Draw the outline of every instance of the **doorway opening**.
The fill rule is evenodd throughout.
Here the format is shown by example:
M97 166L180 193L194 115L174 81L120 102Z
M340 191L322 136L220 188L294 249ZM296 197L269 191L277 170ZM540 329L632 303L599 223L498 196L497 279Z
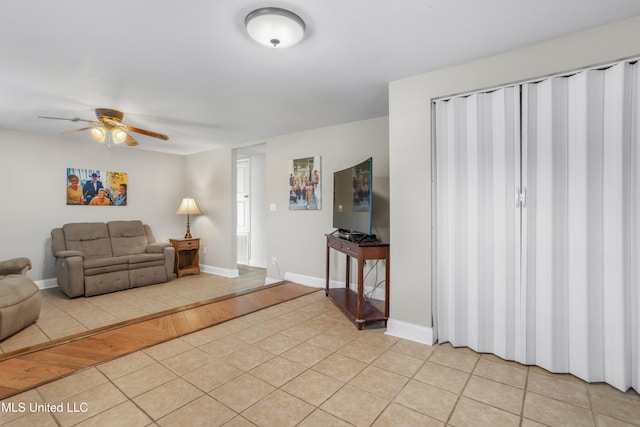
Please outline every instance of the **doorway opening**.
M236 183L236 216L237 262L239 274L243 276L266 275L266 249L267 245L266 238L266 143L255 145L235 149Z

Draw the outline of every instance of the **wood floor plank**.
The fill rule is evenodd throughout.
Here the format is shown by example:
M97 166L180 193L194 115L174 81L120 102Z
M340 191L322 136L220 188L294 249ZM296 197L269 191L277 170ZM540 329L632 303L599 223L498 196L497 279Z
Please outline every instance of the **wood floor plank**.
M46 364L72 370L77 370L91 365L96 359L95 357L89 360L86 354L75 349L64 346L64 348L56 349L49 349L23 356L17 359L34 364Z
M84 336L74 336L71 340L58 342L39 348L31 348L22 353L11 354L8 358L0 360L0 400L63 377L82 369L132 353L162 342L203 329L264 308L314 292L319 290L288 282L283 282L265 288L235 295L225 299L219 299L199 305L192 304L184 309L179 309L153 317L148 316L122 325L89 331Z
M4 398L23 390L31 388L35 385L39 385L57 378L62 377L74 371L73 369L55 364L49 364L45 362L32 362L27 360L15 359L11 359L6 361L0 370L0 383L2 387L15 391Z

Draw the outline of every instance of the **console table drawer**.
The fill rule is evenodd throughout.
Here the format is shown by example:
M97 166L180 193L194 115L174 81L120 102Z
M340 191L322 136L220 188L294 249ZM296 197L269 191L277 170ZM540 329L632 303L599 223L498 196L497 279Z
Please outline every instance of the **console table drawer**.
M358 256L357 246L348 242L342 242L337 240L330 239L327 244L332 248L351 256Z
M183 240L178 240L176 249L179 250L199 249L199 239L187 239Z

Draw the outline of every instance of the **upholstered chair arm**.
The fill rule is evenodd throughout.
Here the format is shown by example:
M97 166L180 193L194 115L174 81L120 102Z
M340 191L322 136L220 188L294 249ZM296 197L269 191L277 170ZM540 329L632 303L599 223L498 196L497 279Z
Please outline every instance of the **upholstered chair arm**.
M152 243L148 245L145 249L146 254L147 253L162 253L166 247L171 247L171 244L167 242L159 242L157 243Z
M67 258L76 256L84 258L84 254L82 252L73 250L63 250L55 253L54 252L54 256L57 258Z
M84 284L84 279L83 258L80 251L60 251L56 253L56 261L55 265L56 269L56 275L59 288L67 295L71 298L85 295ZM73 255L77 254L81 255Z
M26 275L27 271L32 267L30 259L25 257L20 257L7 260L0 261L0 274L4 275L13 274L19 274Z
M168 246L164 247L163 250L165 261L165 267L168 280L172 280L174 277L174 271L175 257L176 255L174 247L169 243Z

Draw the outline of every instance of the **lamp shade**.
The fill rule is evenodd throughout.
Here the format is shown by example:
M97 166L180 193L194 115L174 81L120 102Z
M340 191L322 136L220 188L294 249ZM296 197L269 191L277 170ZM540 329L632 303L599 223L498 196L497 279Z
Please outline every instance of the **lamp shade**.
M268 7L255 10L247 15L245 19L245 26L250 37L259 43L269 47L273 47L282 48L294 45L301 41L306 29L305 23L299 16L294 13L284 9L272 7Z
M193 198L183 198L183 199L176 213L179 214L202 214L195 201Z

